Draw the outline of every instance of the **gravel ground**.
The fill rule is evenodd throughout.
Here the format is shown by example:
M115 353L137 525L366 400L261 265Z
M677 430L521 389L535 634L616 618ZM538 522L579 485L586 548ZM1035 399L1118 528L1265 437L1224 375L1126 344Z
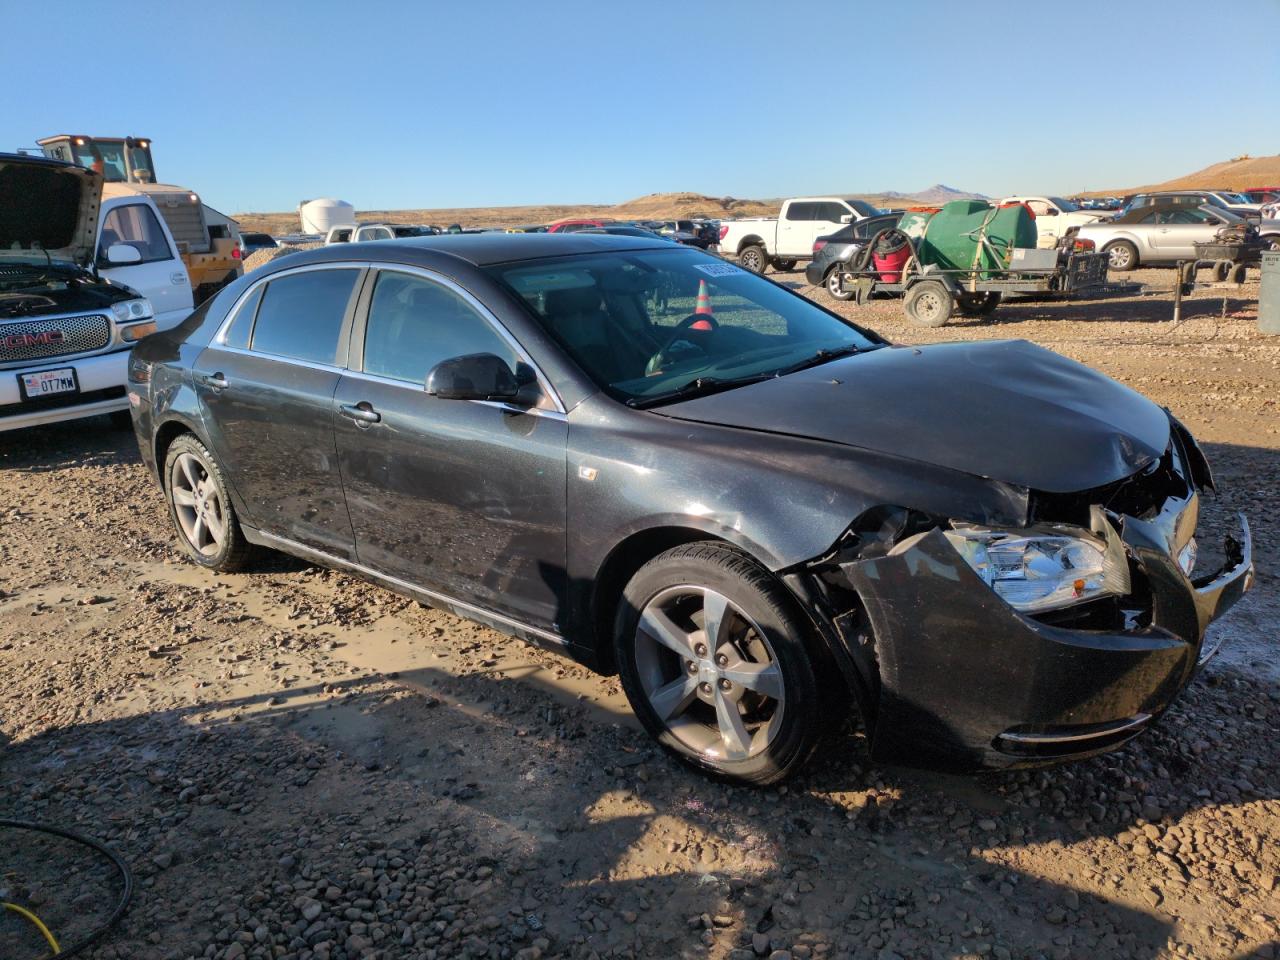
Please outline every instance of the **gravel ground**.
M963 321L934 332L906 327L897 303L837 307L899 340L1027 337L1103 370L1169 406L1205 442L1223 490L1217 509L1244 507L1254 522L1258 587L1219 627L1228 644L1154 731L1112 756L1046 770L959 779L871 765L856 729L835 729L823 760L785 789L729 789L685 772L658 753L630 719L616 681L354 579L284 558L267 558L251 574L212 576L178 560L159 493L143 473L132 436L95 419L0 438L0 815L67 825L108 841L132 862L140 883L129 915L89 956L106 958L621 957L1116 958L1280 956L1280 677L1275 662L1279 341L1255 333L1257 286L1197 293L1179 326L1170 323L1169 272L1144 271L1149 293L1087 304L1005 304L990 323ZM66 941L94 927L114 897L108 873L74 848L2 831L0 890L32 904ZM0 959L38 958L42 943L14 916L0 913ZM800 273L777 278L803 288Z

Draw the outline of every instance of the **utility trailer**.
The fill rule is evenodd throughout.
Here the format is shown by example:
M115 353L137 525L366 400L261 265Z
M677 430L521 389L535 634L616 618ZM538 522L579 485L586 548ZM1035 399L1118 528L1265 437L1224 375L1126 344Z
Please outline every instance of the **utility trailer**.
M911 253L897 273L888 271L870 262L879 234L840 271L840 287L862 305L875 295L902 296L905 314L914 325L940 328L956 313L965 316L985 316L991 314L1007 294L1070 295L1100 290L1107 283L1107 255L1074 248L1076 242L1068 236L1057 249L1014 249L1007 252L1008 268L997 268L988 264L965 268L946 268L920 261L917 239L906 237Z

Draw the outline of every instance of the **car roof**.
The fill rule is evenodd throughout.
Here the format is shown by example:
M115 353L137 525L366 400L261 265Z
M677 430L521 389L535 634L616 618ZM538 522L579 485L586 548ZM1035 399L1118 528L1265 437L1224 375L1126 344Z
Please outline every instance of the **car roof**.
M493 232L477 234L449 234L327 246L305 251L274 262L278 264L287 259L287 266L297 266L309 263L356 260L374 262L427 264L441 254L480 267L501 263L594 253L651 249L667 251L673 246L664 240L602 233L586 234L575 232L564 234L538 233L516 234Z

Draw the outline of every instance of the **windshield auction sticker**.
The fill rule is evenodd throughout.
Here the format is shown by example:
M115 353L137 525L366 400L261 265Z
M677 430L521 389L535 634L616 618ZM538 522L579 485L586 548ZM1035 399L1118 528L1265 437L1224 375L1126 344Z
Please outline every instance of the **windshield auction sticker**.
M709 276L716 277L729 276L744 273L745 271L734 265L726 263L717 263L715 264L694 264L693 266L698 270Z

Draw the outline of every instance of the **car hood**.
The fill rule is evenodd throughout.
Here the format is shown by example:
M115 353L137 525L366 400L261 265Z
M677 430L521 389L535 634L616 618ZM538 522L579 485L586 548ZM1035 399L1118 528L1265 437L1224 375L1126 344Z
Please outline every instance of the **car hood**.
M1062 493L1096 488L1130 476L1163 454L1171 440L1168 414L1151 401L1108 377L1026 341L989 341L978 343L947 343L918 347L885 347L744 387L656 408L655 412L679 419L821 440L928 463L1040 491Z
M102 177L89 169L39 158L8 155L0 158L0 254L29 259L33 253L46 252L52 259L86 265L93 255L102 189Z

